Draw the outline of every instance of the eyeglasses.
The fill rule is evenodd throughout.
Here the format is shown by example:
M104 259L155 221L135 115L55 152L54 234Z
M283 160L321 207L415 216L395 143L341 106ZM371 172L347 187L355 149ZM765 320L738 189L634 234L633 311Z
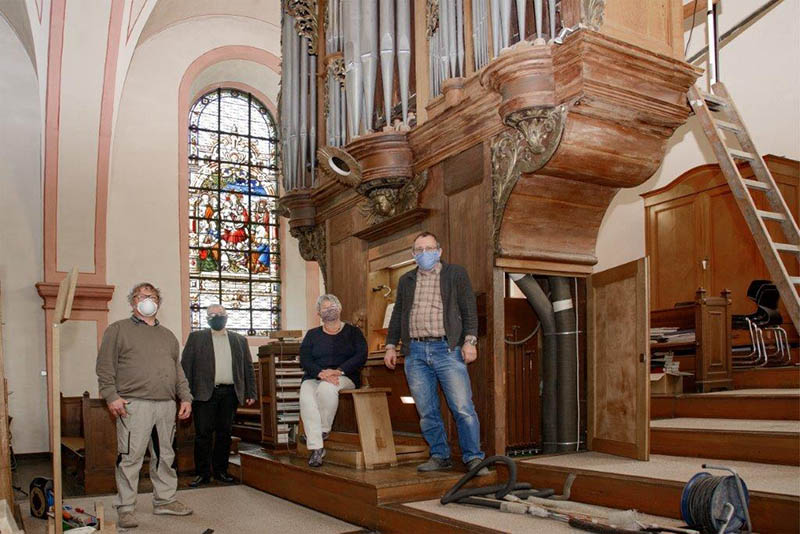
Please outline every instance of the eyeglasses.
M221 312L223 313L212 313L207 315L208 318L221 317L227 317L227 313Z
M436 247L413 248L412 251L414 255L420 254L426 252L433 252L439 250L439 246L434 246Z
M139 301L149 299L154 300L157 304L159 301L158 295L154 295L142 294L141 293L134 296L134 300L138 300Z

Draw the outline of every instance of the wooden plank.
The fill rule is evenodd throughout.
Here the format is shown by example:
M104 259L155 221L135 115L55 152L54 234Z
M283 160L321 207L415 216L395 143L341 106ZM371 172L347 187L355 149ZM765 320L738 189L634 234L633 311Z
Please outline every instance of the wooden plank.
M668 428L650 428L652 454L735 460L784 465L800 465L800 457L797 452L800 448L800 435L796 434L773 432L761 432L734 430L711 430Z
M795 396L737 395L733 396L711 395L655 396L651 398L651 419L679 417L693 418L697 417L731 419L780 420L800 420L800 398Z
M791 365L791 367L773 368L758 368L734 370L733 375L733 379L734 389L763 388L800 388L800 368Z
M360 443L364 458L364 464L368 470L380 465L396 465L397 460L390 417L386 398L387 388L375 388L367 392L365 391L352 390L359 432Z
M500 534L505 531L496 530L456 520L448 517L436 515L423 510L419 510L400 504L379 506L379 521L378 528L381 534L406 534L413 532L436 534Z
M588 449L645 460L649 459L649 404L650 398L648 282L647 277L647 259L643 258L590 276L587 290L588 346Z
M573 484L570 498L574 501L621 509L635 509L641 512L665 517L680 518L680 499L685 483L681 482L597 472L587 470L518 462L518 482L530 482L534 487L543 488L549 487L558 490L562 488L567 475L572 472L578 475ZM763 532L783 532L787 533L800 531L800 497L755 491L750 491L750 513L755 531Z
M0 286L0 499L4 499L8 505L9 510L14 510L14 497L11 468L10 455L11 438L8 423L8 385L5 376L5 370L3 346L3 320L2 297L2 289Z

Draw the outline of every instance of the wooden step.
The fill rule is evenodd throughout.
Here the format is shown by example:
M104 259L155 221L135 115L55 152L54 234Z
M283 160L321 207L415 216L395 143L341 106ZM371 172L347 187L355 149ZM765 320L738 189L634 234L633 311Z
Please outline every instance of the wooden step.
M734 389L771 388L800 388L800 367L796 366L787 366L785 367L738 369L734 369L733 376Z
M755 189L763 191L768 191L772 188L767 184L763 182L757 180L747 179L742 179L742 181L748 188Z
M778 221L783 221L787 218L782 214L777 212L773 212L764 210L756 210L758 216L764 219Z
M690 417L694 418L702 417L711 418L768 420L800 420L800 394L731 394L714 393L710 394L666 395L651 396L651 419Z
M755 161L755 155L751 153L731 148L727 148L728 152L733 158L748 161Z
M700 462L686 474L681 473L681 477L666 477L644 474L638 475L612 471L618 463L634 467L651 464L648 462L641 462L589 452L583 454L596 456L599 464L605 464L606 468L585 468L575 460L577 454L561 455L561 465L547 465L540 463L518 462L518 482L528 482L538 488L553 488L559 493L569 473L578 475L572 486L570 499L574 501L624 509L635 509L641 512L668 517L680 518L680 503L683 487L693 473L701 471ZM781 494L762 489L750 490L750 513L754 528L759 532L800 532L800 499L797 495ZM743 471L742 467L736 466L739 472ZM501 472L501 481L506 476ZM749 483L745 475L745 483Z
M773 243L775 249L781 252L785 252L800 253L800 246L796 245L789 244L783 243Z
M752 420L697 418L677 418L651 421L650 435L651 453L677 456L714 458L724 460L735 460L784 465L800 465L800 427L793 421Z
M725 99L712 94L700 91L700 94L707 104L709 104L709 108L716 107L727 107L729 102Z
M742 128L738 125L727 121L717 119L713 122L720 128L736 133L742 132Z

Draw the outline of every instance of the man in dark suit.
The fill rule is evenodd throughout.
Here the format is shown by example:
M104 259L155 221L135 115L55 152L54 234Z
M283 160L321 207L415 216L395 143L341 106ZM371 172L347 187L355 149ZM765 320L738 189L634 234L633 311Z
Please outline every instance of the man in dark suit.
M238 404L253 405L256 397L256 387L250 351L245 336L226 330L227 312L222 305L211 305L207 310L207 319L210 329L192 332L189 336L183 351L181 363L193 396L193 412L195 428L195 464L197 477L188 485L196 487L209 483L212 475L218 480L229 483L234 479L227 474L233 418Z

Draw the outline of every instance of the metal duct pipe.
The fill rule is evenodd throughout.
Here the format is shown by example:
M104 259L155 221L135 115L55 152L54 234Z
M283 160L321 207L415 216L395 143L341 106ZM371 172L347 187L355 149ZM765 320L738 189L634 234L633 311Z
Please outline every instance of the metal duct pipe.
M396 0L397 13L397 55L400 93L403 123L408 125L409 90L411 55L410 35L411 29L409 0Z
M542 377L542 430L543 442L542 447L544 453L553 453L557 451L557 430L558 408L556 401L556 335L556 324L552 304L538 283L532 275L510 274L511 278L525 295L538 317L541 325L543 336Z
M395 27L394 6L392 0L380 0L380 30L379 32L381 69L384 107L384 112L386 120L386 126L391 127L392 96L395 46Z
M373 130L373 117L375 93L375 86L377 77L378 45L378 14L376 0L361 0L361 61L363 76L364 106L363 128L366 133Z
M559 452L576 450L579 444L579 439L577 423L578 406L577 395L577 354L576 317L568 278L552 276L548 278L551 291L550 297L555 317L556 330L557 362L557 399L558 403L557 448Z
M360 0L343 0L344 32L343 31L344 45L343 51L345 64L345 90L347 105L348 129L351 140L360 135L360 114L362 102L362 94L360 37L361 25Z

